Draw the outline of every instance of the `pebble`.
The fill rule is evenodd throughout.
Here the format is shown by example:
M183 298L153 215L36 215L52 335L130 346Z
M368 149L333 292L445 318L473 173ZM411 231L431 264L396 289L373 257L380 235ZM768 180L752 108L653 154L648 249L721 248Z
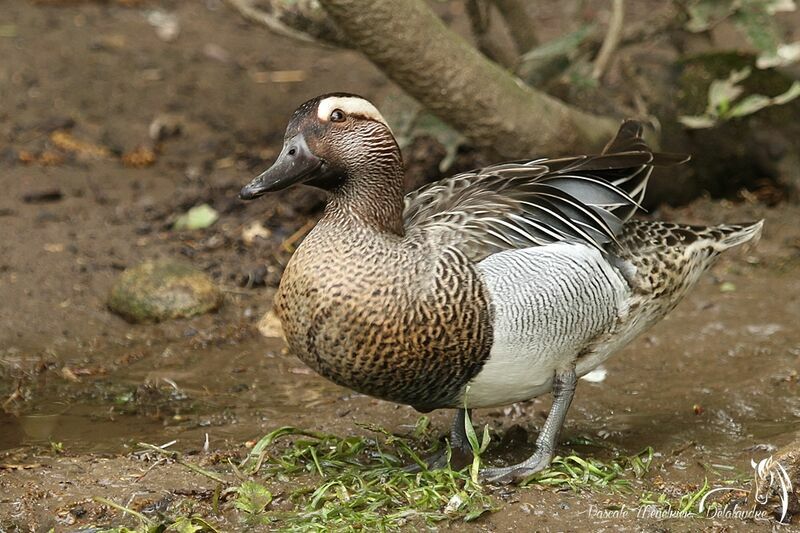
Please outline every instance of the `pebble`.
M207 275L184 262L172 259L164 259L156 261L146 261L123 272L112 289L108 302L109 308L130 322L136 323L157 322L170 319L190 317L215 310L221 305L223 298L222 292Z

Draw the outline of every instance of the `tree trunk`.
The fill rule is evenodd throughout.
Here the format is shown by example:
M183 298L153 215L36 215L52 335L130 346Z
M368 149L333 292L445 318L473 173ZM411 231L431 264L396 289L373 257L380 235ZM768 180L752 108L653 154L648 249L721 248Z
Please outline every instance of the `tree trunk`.
M617 119L596 116L576 109L548 95L531 88L496 64L490 61L460 37L448 29L422 0L320 0L321 4L351 40L353 44L402 88L442 119L448 122L479 147L493 150L500 156L511 158L531 157L597 149L613 136L618 126Z

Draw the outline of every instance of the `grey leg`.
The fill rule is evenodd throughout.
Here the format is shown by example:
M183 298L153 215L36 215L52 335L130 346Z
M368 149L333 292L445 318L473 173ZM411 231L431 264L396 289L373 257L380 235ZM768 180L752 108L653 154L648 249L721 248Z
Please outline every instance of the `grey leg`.
M466 417L465 414L469 414L471 420L472 410L458 409L451 429L450 439L451 453L451 465L454 469L458 470L471 463L473 458L472 448L467 437L465 426Z
M573 398L577 380L574 368L564 372L557 372L554 377L552 393L553 397L553 403L546 420L540 432L536 442L536 450L530 458L518 464L503 468L489 468L481 471L481 480L497 483L507 483L515 481L520 481L547 467L553 458L559 434L565 420L567 412Z
M450 434L451 460L451 466L455 469L459 469L468 464L472 461L472 450L466 435L465 424L465 409L458 409L452 425ZM447 454L446 449L444 449L424 459L428 469L439 469L447 466ZM422 469L418 464L413 464L403 469L408 472L417 472Z

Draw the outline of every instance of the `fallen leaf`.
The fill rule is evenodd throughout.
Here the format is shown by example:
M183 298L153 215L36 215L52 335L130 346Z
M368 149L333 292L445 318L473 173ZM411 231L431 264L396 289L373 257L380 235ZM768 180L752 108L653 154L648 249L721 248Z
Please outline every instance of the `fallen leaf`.
M256 71L249 73L254 82L261 84L266 83L294 83L304 81L307 77L306 71L300 70L280 70L276 71Z
M736 291L736 286L734 283L730 282L723 282L720 286L720 292L726 293L727 292L732 292Z
M64 366L66 367L62 367L61 372L62 377L68 381L75 382L79 382L80 380L76 374L68 367Z
M173 226L173 230L186 230L203 229L208 227L215 223L219 217L218 212L213 208L207 204L201 204L190 209L184 214L177 218Z
M19 162L23 164L31 164L37 162L37 157L34 153L27 150L20 150L17 155Z
M101 366L95 367L84 367L70 368L73 375L77 377L86 376L93 376L106 374L108 371L105 367Z
M235 164L235 158L231 157L225 157L219 159L215 161L215 169L224 169L233 167Z
M707 116L680 116L678 120L682 124L686 127L692 129L703 129L712 127L716 124L716 120L714 118Z
M25 150L20 150L17 155L19 162L23 164L38 164L42 166L54 166L62 164L65 159L63 155L53 150L46 150L38 154Z
M64 151L75 153L77 156L95 159L100 159L110 157L110 152L106 147L86 141L75 138L68 132L62 130L58 130L51 133L50 140L56 147Z
M57 152L50 150L45 150L38 156L37 161L40 165L45 166L56 166L60 165L64 163L65 159L62 155Z
M292 83L301 82L305 80L307 76L306 72L302 70L279 70L271 72L270 80L274 83Z
M0 470L25 470L39 468L43 466L41 463L23 464L0 463Z
M124 166L132 168L143 168L148 167L154 164L156 160L156 153L150 148L140 145L133 150L122 155L121 160Z

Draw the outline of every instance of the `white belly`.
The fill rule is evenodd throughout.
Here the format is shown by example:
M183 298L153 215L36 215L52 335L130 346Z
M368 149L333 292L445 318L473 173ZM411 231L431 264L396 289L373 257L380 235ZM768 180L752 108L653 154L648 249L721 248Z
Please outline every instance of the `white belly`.
M607 336L626 312L631 289L616 269L607 262L597 250L580 244L557 243L550 245L494 254L478 264L490 296L493 312L493 343L489 359L480 372L471 382L466 393L466 404L471 407L485 407L503 405L535 397L549 391L555 370L573 365L578 357L592 348L593 342ZM578 374L585 374L601 363L604 358L593 354L590 366L578 364Z

